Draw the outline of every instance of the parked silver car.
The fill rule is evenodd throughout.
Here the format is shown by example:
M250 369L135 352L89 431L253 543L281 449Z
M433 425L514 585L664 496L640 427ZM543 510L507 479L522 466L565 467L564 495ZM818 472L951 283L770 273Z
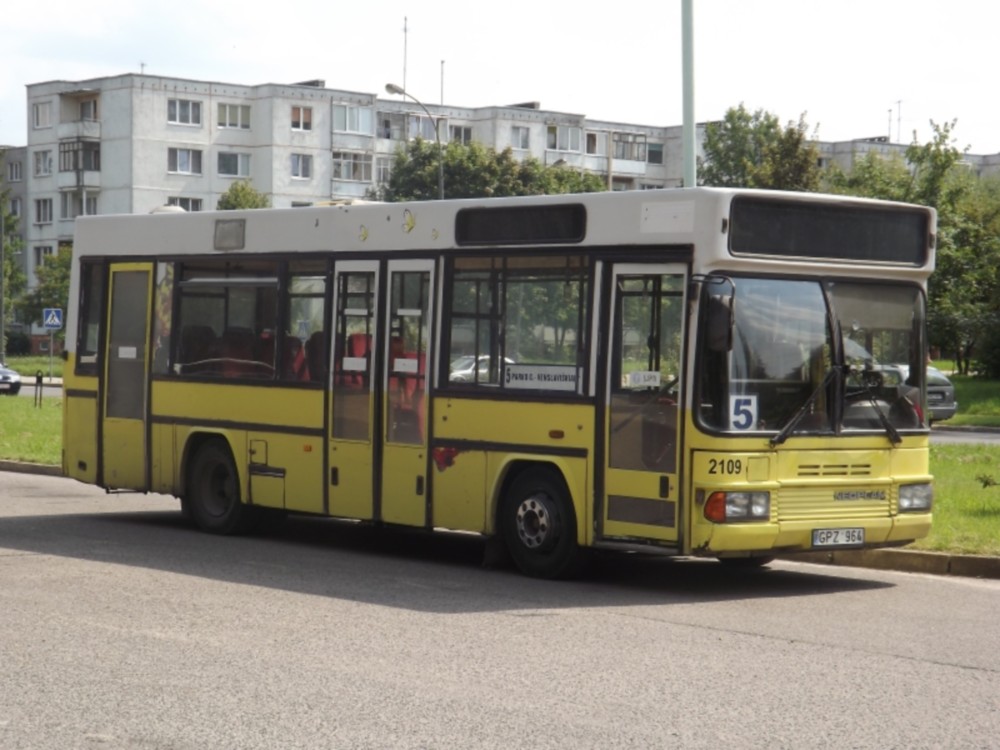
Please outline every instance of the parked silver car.
M0 394L9 394L14 395L18 394L21 387L21 377L19 373L9 368L5 364L0 364Z
M929 365L926 369L928 408L931 422L948 419L956 414L958 404L956 400L954 384L939 370Z
M955 415L958 405L956 399L954 386L944 373L932 366L928 365L926 371L928 418L930 422L945 420ZM909 369L908 365L890 365L883 368L889 370L899 370L901 382L908 378Z

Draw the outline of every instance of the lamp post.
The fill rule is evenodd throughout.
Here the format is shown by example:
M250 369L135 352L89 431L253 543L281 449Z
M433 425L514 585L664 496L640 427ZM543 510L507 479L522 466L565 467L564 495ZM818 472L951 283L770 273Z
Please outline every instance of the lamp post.
M426 114L433 123L436 143L438 152L438 189L439 199L444 200L444 158L439 131L439 126L440 118L434 118L423 103L415 97L410 94L402 87L392 83L387 83L385 87L386 92L391 94L404 96L410 99L418 105Z

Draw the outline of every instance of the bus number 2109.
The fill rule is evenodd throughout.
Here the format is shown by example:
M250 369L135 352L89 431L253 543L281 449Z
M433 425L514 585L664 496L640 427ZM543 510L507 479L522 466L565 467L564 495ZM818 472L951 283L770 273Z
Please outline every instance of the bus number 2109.
M734 476L741 475L743 471L743 464L741 459L736 459L730 458L720 459L710 458L708 465L708 473L712 475L727 475Z

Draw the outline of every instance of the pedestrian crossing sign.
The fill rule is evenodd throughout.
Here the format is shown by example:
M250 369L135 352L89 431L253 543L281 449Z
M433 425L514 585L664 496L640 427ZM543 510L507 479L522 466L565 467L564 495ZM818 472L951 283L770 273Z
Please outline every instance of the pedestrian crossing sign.
M47 329L61 329L63 326L63 310L60 308L45 308L43 311L43 326Z

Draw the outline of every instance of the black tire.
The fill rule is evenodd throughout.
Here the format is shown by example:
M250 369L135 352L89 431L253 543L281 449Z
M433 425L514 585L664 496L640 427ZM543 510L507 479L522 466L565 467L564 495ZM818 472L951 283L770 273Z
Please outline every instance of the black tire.
M499 524L501 534L513 560L522 573L534 577L551 579L572 577L581 571L584 559L583 554L577 543L577 525L574 511L565 483L559 474L550 469L533 469L523 473L515 479L501 502Z
M762 568L768 565L775 560L775 556L750 556L746 557L733 557L717 558L726 567L737 570L753 570Z
M187 484L187 495L184 502L197 526L207 532L227 535L245 533L252 530L256 523L256 508L242 504L238 472L228 446L224 441L214 439L200 446L192 462Z

